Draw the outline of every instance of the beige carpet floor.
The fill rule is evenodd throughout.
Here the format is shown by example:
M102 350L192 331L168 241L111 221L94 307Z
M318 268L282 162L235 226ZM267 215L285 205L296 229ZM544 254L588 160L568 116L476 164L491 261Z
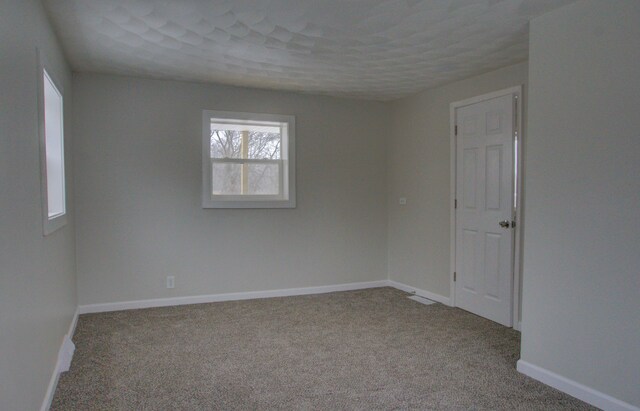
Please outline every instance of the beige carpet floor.
M439 304L425 305L408 299L405 293L389 288L293 297L228 302L83 315L79 319L74 339L76 350L70 371L62 374L51 410L192 410L333 409L517 410L592 409L584 403L518 373L515 368L519 353L519 333L461 310Z

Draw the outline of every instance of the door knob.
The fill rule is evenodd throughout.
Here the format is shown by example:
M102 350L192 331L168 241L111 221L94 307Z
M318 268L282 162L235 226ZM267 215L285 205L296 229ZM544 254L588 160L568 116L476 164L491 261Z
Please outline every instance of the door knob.
M499 222L500 227L505 228L509 228L510 226L510 221L508 220L504 220Z

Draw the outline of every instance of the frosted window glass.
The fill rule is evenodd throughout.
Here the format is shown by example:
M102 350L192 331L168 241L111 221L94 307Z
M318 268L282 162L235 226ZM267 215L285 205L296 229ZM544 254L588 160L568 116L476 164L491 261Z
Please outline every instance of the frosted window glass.
M280 164L267 164L257 163L259 164L248 163L248 186L247 193L251 195L277 195L280 191Z
M61 95L53 83L48 74L44 70L44 114L45 136L46 166L47 195L48 215L49 219L64 215L66 211L65 206L65 194L63 124L63 100Z
M212 163L212 195L227 195L242 194L242 165L234 163Z

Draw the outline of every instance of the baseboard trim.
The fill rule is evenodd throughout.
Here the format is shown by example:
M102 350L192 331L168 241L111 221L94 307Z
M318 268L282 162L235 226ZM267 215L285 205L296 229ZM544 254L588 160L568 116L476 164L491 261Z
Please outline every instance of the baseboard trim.
M426 298L449 306L451 305L450 298L424 290L413 287L393 280L388 280L388 285L394 288Z
M295 288L261 291L242 292L168 298L128 301L110 303L81 305L77 308L80 314L96 313L146 308L172 306L241 300L280 297L327 293L341 291L347 291L389 286L387 279L378 281L362 282L313 287Z
M61 371L62 372L68 371L74 353L75 347L72 341L80 312L76 309L67 332L64 337L58 352L57 361L52 375L41 407L41 411L48 411L51 405L59 379Z
M589 387L567 378L543 368L522 360L517 361L517 370L521 373L559 390L594 406L607 411L640 411L640 408Z

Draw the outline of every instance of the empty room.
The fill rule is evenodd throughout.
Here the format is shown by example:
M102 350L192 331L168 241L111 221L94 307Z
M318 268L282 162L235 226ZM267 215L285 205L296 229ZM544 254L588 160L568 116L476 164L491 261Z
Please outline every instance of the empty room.
M639 0L5 0L0 5L0 410L242 410L246 409L593 410L640 411L640 24Z

